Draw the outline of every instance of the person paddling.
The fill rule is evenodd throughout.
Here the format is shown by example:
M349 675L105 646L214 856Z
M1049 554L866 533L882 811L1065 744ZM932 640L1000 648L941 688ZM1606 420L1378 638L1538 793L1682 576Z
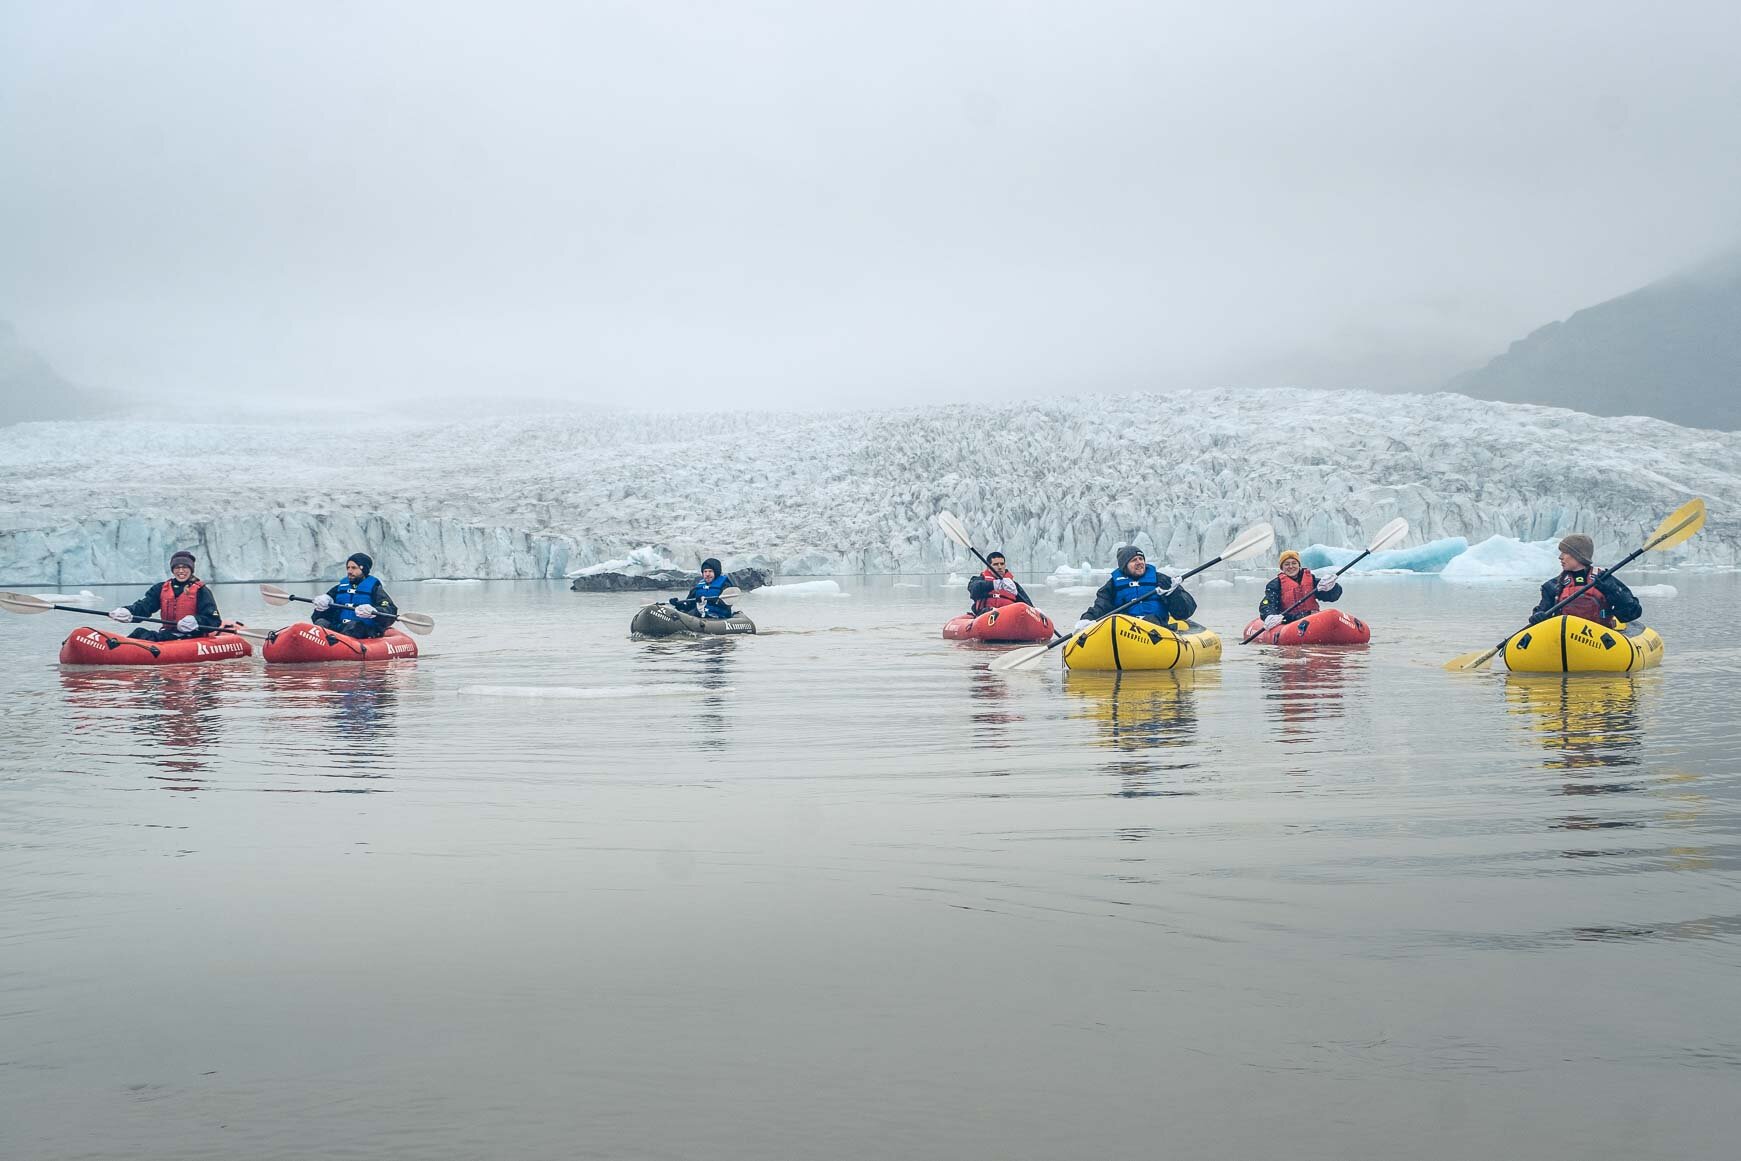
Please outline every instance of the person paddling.
M168 623L159 632L139 627L130 634L131 638L152 641L168 641L205 635L221 627L223 622L213 595L205 583L194 575L196 561L193 552L183 550L173 553L170 559L170 579L150 588L142 598L127 606L118 607L109 613L110 619L127 624L137 618L156 617Z
M1590 536L1578 532L1563 537L1558 546L1562 573L1542 585L1540 601L1528 620L1533 625L1546 618L1557 603L1594 579L1593 586L1552 615L1576 616L1611 627L1642 618L1642 607L1630 589L1616 577L1593 565L1594 543Z
M1321 602L1330 603L1340 599L1342 591L1337 574L1332 571L1319 578L1303 566L1299 552L1289 549L1280 554L1278 575L1269 582L1259 606L1258 614L1266 628L1294 621L1319 611Z
M975 616L1007 605L1033 603L1007 566L1005 555L1000 551L991 551L986 558L988 566L980 575L968 581L968 592L972 602L971 611Z
M1135 600L1135 604L1124 611L1125 615L1144 619L1165 626L1170 618L1186 622L1196 610L1196 600L1169 576L1148 563L1142 550L1134 546L1119 547L1116 554L1117 567L1097 592L1094 604L1082 614L1077 629L1083 628L1128 602Z
M731 585L730 576L723 571L720 560L710 557L701 562L701 580L682 598L671 598L668 603L682 612L704 619L725 619L732 616L732 609L720 598L720 594Z
M346 578L321 595L315 597L312 602L315 612L311 620L314 624L353 638L366 639L382 636L396 618L397 609L381 582L372 575L372 559L367 553L357 552L348 557L345 566Z

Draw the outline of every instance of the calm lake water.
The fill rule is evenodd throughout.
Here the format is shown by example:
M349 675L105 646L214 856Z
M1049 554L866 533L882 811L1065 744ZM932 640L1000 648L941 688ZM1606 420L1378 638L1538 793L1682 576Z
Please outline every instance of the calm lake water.
M7 1158L987 1158L1729 1158L1740 1130L1741 760L1734 742L1741 577L1636 574L1680 592L1643 599L1669 647L1666 668L1634 678L1447 675L1442 660L1501 638L1534 602L1533 586L1354 577L1344 604L1378 626L1371 647L1293 655L1232 645L1221 667L1185 675L988 674L990 651L941 641L940 624L965 603L938 578L841 578L845 597L749 596L757 638L647 643L625 636L638 597L571 594L557 584L390 584L401 605L438 617L421 660L378 668L61 670L52 659L74 616L6 617L0 789L0 1156ZM1236 636L1261 592L1247 584L1199 588L1203 621ZM295 619L240 585L219 590L224 610L262 628ZM1041 600L1068 622L1087 597Z

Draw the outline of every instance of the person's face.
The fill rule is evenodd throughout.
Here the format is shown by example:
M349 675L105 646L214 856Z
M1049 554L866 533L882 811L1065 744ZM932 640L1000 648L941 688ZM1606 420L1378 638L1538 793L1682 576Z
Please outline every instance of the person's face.
M346 562L346 574L348 579L353 582L359 581L365 574L360 565L353 561Z
M710 583L715 579L716 575L713 569L709 568L703 568L700 573L703 583Z
M1291 578L1297 576L1301 570L1301 563L1295 558L1289 557L1282 564L1282 569L1283 573Z
M1134 579L1140 578L1146 571L1147 564L1146 557L1139 552L1126 563L1125 570L1130 577Z
M1578 571L1586 567L1578 558L1567 552L1563 551L1559 553L1559 559L1563 569L1569 571Z
M178 564L171 569L171 575L176 581L184 583L188 581L193 575L193 570L190 566L183 564Z
M1007 575L1008 570L1005 562L1005 558L999 555L994 555L989 558L989 563L994 573L1000 576Z

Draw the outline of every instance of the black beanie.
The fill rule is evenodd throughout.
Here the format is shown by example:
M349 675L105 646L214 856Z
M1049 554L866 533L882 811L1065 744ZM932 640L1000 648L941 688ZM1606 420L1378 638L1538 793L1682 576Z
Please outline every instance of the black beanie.
M701 562L701 570L711 569L715 572L716 578L723 575L724 571L720 562L717 558L709 557Z
M367 576L372 572L372 558L366 553L358 552L351 555L347 558L347 563L356 563L363 571Z
M988 562L994 558L1004 558L1007 565L1007 557L1005 553L1000 550L993 550L986 553L986 559Z
M1146 558L1146 554L1138 546L1128 545L1117 549L1116 555L1117 567L1122 571L1133 557L1140 555Z

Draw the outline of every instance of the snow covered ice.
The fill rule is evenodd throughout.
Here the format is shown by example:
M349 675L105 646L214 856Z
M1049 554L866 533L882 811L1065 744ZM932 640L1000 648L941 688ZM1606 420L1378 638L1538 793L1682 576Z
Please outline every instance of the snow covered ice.
M1592 534L1604 559L1629 552L1671 510L1695 493L1712 503L1705 531L1656 564L1741 565L1741 437L1640 418L1603 419L1558 409L1479 402L1461 397L1286 390L1085 396L990 408L963 405L829 414L730 413L678 426L662 415L599 413L344 429L315 423L176 425L147 421L20 424L0 429L0 582L60 587L159 579L174 548L194 547L209 581L333 577L350 551L368 549L381 576L398 579L560 577L580 568L655 557L687 568L714 554L730 567L769 566L784 574L980 571L933 523L939 509L957 512L982 550L1004 549L1018 576L1067 579L1055 569L1088 565L1077 586L1102 581L1118 544L1135 543L1163 570L1184 570L1216 554L1241 527L1266 519L1283 545L1352 548L1399 514L1412 526L1401 554L1428 546L1408 567L1433 571L1448 541L1480 546L1494 536L1540 545L1574 529Z

